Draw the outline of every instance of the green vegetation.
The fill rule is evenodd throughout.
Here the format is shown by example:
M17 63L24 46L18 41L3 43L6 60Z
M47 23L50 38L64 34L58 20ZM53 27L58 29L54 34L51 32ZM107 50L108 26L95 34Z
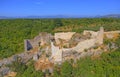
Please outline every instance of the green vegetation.
M13 64L9 66L13 71L17 72L17 73L16 77L41 77L45 75L40 71L35 71L34 66L34 65L33 61L30 61L28 65L26 65L19 60L15 62L13 62Z
M95 30L95 31L99 29L100 26L102 26L104 27L106 31L113 30L120 30L120 19L108 18L84 18L80 19L16 19L6 20L8 19L4 20L0 20L0 58L3 58L8 57L14 54L19 53L24 51L24 47L23 40L25 39L32 38L39 34L39 32L48 32L52 33L62 31L70 31L81 32L86 29L91 30Z

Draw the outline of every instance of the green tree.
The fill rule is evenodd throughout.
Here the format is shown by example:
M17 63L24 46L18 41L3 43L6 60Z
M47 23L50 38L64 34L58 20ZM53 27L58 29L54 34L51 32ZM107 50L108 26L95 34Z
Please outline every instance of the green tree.
M68 77L66 76L72 77L72 69L73 71L72 65L68 62L67 61L63 63L61 67L61 73L62 77Z

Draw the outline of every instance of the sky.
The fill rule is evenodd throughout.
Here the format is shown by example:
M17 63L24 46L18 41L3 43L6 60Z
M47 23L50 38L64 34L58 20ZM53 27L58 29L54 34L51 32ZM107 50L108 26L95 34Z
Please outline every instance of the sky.
M120 14L120 0L0 0L0 16L45 16L56 15L60 15L77 16L94 16L99 15L116 14Z

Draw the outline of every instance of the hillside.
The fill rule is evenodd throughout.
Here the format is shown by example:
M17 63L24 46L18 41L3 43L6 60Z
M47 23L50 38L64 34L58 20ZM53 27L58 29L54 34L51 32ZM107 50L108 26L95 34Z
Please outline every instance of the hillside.
M10 61L12 57L16 60L11 64L13 65L1 65L1 62L0 65L0 72L4 70L12 70L16 76L17 77L28 77L26 76L35 77L44 77L42 76L49 77L68 77L66 76L75 77L119 77L120 75L120 59L119 61L120 55L120 33L114 34L114 31L117 32L120 28L120 19L112 18L83 18L81 19L18 19L4 20L0 20L0 61L9 59ZM73 58L70 58L70 60L64 60L64 62L60 65L52 65L48 58L50 55L49 52L45 52L47 48L47 51L52 51L48 49L51 47L53 46L53 50L57 48L63 48L62 50L65 50L63 53L68 54L66 55L70 57L72 53ZM73 37L68 41L68 38L66 42L66 40L65 36L69 35L68 34L62 33L62 35L65 34L64 39L56 39L57 32L73 32ZM91 51L95 51L93 55L89 56L82 57L82 58L78 57L83 51L89 55ZM38 64L42 62L46 70L46 67L50 69L45 72L45 70L40 70L36 68L39 66L40 69L42 68L43 69L43 65L41 68ZM25 42L29 42L33 47L30 48L33 48L31 51L28 45L27 44L28 48L24 50L24 46ZM36 50L37 51L42 51L42 56L41 53L37 53L40 57L38 60L36 56L31 59L33 55L36 55ZM86 45L85 49L82 45L79 44L84 44L84 43L80 41L86 41L90 45ZM100 55L96 55L97 53L95 54L96 50L102 52ZM30 50L30 52L32 52L32 54L28 54L28 52L24 52L25 50ZM67 53L65 48L70 48L70 52L68 52ZM45 62L50 65L50 66L45 66L44 62ZM49 67L54 67L54 71L53 72ZM78 46L83 47L83 50L79 49ZM38 48L34 45L38 45L39 43L40 48ZM86 30L86 34L84 36L84 30ZM43 42L41 42L39 38L43 38L42 39ZM45 59L45 53L49 53L47 54L46 55L47 59L46 57ZM18 56L20 57L16 57L16 54L20 55ZM51 40L56 41L52 43ZM37 67L33 68L35 64ZM77 60L74 59L78 56ZM111 39L107 39L108 36ZM9 69L5 67L9 67L11 69ZM93 42L96 42L92 44L92 46L91 43ZM104 28L99 28L102 26ZM78 52L71 51L74 50ZM30 58L26 60L25 61L26 58ZM90 35L89 32L92 32ZM59 38L59 33L58 34L57 38L58 36ZM57 53L57 54L61 54L62 53ZM89 42L92 40L90 44ZM91 45L90 47L86 47ZM109 33L113 32L112 34ZM74 34L75 31L76 34ZM51 57L50 60L52 60ZM23 56L26 55L28 56ZM23 58L18 58L21 57ZM93 32L93 36L92 35Z

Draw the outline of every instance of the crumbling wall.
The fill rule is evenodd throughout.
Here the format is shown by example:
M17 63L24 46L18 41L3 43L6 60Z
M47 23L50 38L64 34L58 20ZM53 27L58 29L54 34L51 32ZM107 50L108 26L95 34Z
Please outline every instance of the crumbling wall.
M97 35L95 39L96 39L96 44L100 45L103 44L104 32L104 31L103 27L100 27L100 30Z
M30 39L24 40L24 45L25 51L29 51L31 49L36 48L34 47L39 46L39 43L41 39L41 37L39 35L37 36L33 39Z
M98 32L95 32L91 31L91 34L92 38L81 41L74 47L70 48L61 48L60 50L60 48L53 45L53 42L51 42L52 56L53 57L55 62L63 61L62 60L62 52L69 51L74 50L72 51L82 52L87 49L91 48L92 47L96 47L94 46L103 44L103 40L104 30L102 26ZM66 40L71 38L74 33L71 34L70 32L71 35L70 36L68 35L69 38L67 38L67 34L66 36L67 32L66 34L60 33L56 35L55 38L55 39L62 38L60 39L65 39Z
M59 49L59 47L54 46L53 42L51 42L51 46L52 54L51 58L52 58L55 60L53 61L57 63L62 62L62 49Z
M64 33L66 32L62 32L60 33L55 33L55 36L54 36L56 44L59 44L60 43L59 39L63 39L64 40L69 41L76 32L68 32Z
M53 38L51 34L44 32L41 33L33 39L25 40L24 43L25 47L24 45L25 49L25 51L27 51L33 48L45 45L46 44L50 43L50 40Z
M24 45L25 51L28 51L33 48L29 40L24 40Z
M78 52L82 52L86 49L88 49L94 46L95 46L96 41L94 40L96 39L87 39L89 40L85 40L81 42L79 42L77 46L72 48L74 50Z
M97 36L98 32L88 30L84 30L83 35L91 34L91 38L95 38Z
M117 38L119 36L120 32L120 31L111 31L107 32L104 32L105 37L109 39Z
M101 30L97 32L97 34L95 32L96 37L95 35L94 37L95 38L85 40L78 43L75 47L66 49L63 50L74 50L78 52L81 52L85 50L86 49L88 49L97 45L98 44L99 45L103 44L103 42L104 30L102 26L100 29ZM93 33L92 36L93 34L94 36L94 32L90 31Z

